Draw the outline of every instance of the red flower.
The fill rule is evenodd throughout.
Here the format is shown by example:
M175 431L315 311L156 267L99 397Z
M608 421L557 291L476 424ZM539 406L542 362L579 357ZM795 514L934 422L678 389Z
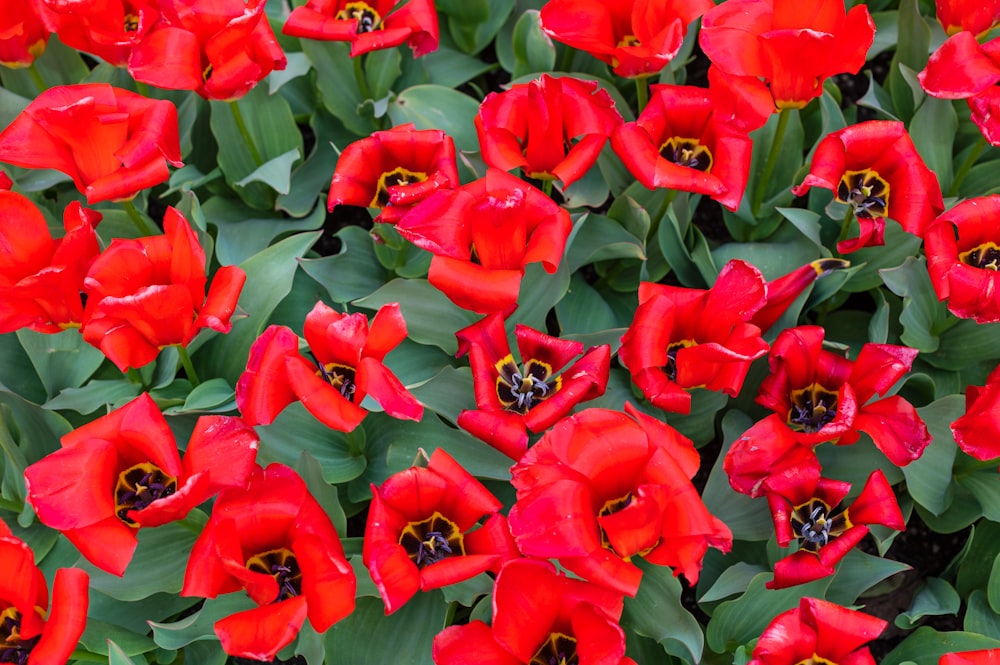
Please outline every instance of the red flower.
M624 77L637 77L655 74L664 68L680 50L688 26L713 6L711 0L631 0L611 3L598 0L551 0L542 7L540 17L542 29L548 36L573 48L585 51L613 67L615 73Z
M450 626L434 638L432 657L436 665L463 665L470 663L485 665L519 665L541 663L587 663L615 665L636 665L625 655L625 636L619 624L624 602L621 594L558 574L550 563L532 560L515 560L504 566L497 579L494 592L492 627L478 620L465 625Z
M528 177L538 179L559 179L565 188L582 177L593 165L611 133L623 121L608 91L600 88L596 81L587 81L569 77L554 77L544 74L540 78L524 84L515 84L505 91L490 93L482 103L475 122L483 159L490 166L506 171L521 168Z
M736 108L737 104L732 98L735 91L723 82L708 90L691 86L653 85L651 99L635 122L622 124L612 136L612 148L632 174L649 189L666 188L708 195L732 211L738 207L746 186L751 160L752 142L746 131L741 130L729 115L716 109ZM764 115L756 114L764 119L770 113L769 108Z
M215 630L225 652L233 656L268 661L293 640L307 617L313 628L320 634L354 610L356 580L334 527L326 513L312 496L303 480L291 468L274 463L265 469L255 468L245 489L235 489L222 493L216 501L210 519L192 549L180 595L212 598L243 588L259 607L234 614L215 622Z
M499 511L503 504L441 448L432 454L427 468L413 467L389 477L380 487L371 486L373 497L369 508L362 559L385 602L385 612L390 615L403 605L419 590L426 591L462 581L487 571L498 572L503 563L520 556L509 530L506 519Z
M350 143L339 156L331 184L327 204L329 212L341 204L380 209L376 222L396 223L413 207L440 189L454 189L460 185L453 139L441 130L417 130L411 122L385 131L377 131L367 138Z
M931 437L913 405L898 395L877 399L872 398L883 395L908 372L918 352L911 348L885 344L865 344L854 361L823 349L824 329L817 326L800 326L784 330L773 343L769 357L770 373L763 381L756 401L778 415L767 420L776 427L789 427L798 442L810 446L825 441L833 441L840 446L858 441L860 430L869 434L877 447L897 466L903 466L920 457Z
M705 13L698 39L701 48L712 62L730 74L764 79L777 108L801 108L822 94L824 79L843 72L857 73L866 60L867 52L874 39L875 25L865 5L854 6L845 16L843 3L837 0L730 0Z
M165 181L169 175L167 163L181 167L176 107L170 101L152 99L102 83L51 87L34 99L0 135L0 161L28 168L51 168L69 175L80 192L85 194L89 204L107 200L129 199L141 190Z
M935 0L936 14L938 20L949 37L965 30L980 38L1000 23L1000 0Z
M206 296L206 257L197 236L179 211L168 207L164 220L165 235L128 239L114 239L111 244L92 264L84 282L87 300L82 331L85 340L103 351L108 358L123 371L130 367L141 367L153 361L164 346L177 345L186 346L200 330L206 327L226 334L231 328L230 320L246 278L243 270L234 266L221 267L216 273Z
M62 532L92 564L114 575L123 575L137 546L136 532L142 527L152 527L184 518L190 510L224 488L244 486L254 463L258 442L256 433L236 417L206 416L199 418L181 461L173 433L152 399L144 393L124 406L61 437L62 448L25 469L28 500L43 523Z
M977 459L985 461L1000 457L1000 365L987 378L985 387L968 386L966 390L966 412L950 425L956 442L963 451Z
M437 192L411 211L396 227L401 235L420 247L433 253L428 276L430 282L461 308L483 313L507 310L516 303L525 264L540 261L547 272L554 273L558 268L572 225L569 213L536 188L505 172L490 168L485 177L456 189Z
M798 268L766 284L766 304L751 317L750 322L765 331L769 330L780 318L807 286L811 284L817 279L834 271L850 267L850 262L842 259L828 258L813 261Z
M227 101L242 97L273 70L283 70L287 61L264 12L266 0L160 0L160 19L141 40L133 46L128 61L128 70L136 80L171 90L193 90L206 99Z
M416 57L438 50L439 30L436 10L433 0L412 0L402 4L396 0L373 0L361 1L339 0L307 0L306 4L294 9L282 29L283 34L302 38L332 41L347 41L351 43L351 56L355 57L371 51L397 47L406 41Z
M836 249L842 253L852 252L863 247L883 244L884 218L895 219L909 233L922 235L927 225L944 210L940 186L934 173L926 166L901 122L872 120L853 125L827 135L816 147L809 173L801 184L792 188L793 195L802 196L813 186L833 190L837 200L851 205L861 228L860 237L839 242Z
M80 326L83 316L82 292L85 273L100 250L94 228L101 219L100 213L83 208L78 202L71 202L64 210L65 236L57 240L52 238L45 217L31 201L17 193L0 189L0 334L26 328L46 333L57 333L67 328Z
M8 527L0 521L0 635L0 662L52 665L64 665L69 659L85 629L88 607L88 589L89 577L84 570L73 568L61 568L56 571L52 591L52 605L50 610L47 581L34 562L34 554L26 544L13 536Z
M775 563L773 580L766 584L767 588L784 588L805 583L831 575L835 572L835 565L866 536L869 530L867 525L876 524L899 530L905 529L905 523L892 489L881 470L876 470L869 477L859 495L849 507L839 509L839 505L851 488L851 484L824 478L815 478L793 486L782 492L768 492L767 497L779 546L786 547L794 540L798 540L799 550Z
M153 0L31 0L38 3L40 14L49 31L58 34L60 41L71 47L96 56L114 66L126 66L133 45L142 39L159 17L158 2Z
M1000 664L1000 649L987 649L983 650L949 653L942 655L938 661L938 665L996 665Z
M764 355L768 347L758 327L747 322L766 302L766 288L764 279L755 267L743 261L733 260L725 265L715 284L709 291L643 282L639 288L639 304L632 323L622 339L618 360L631 372L633 380L652 404L662 409L679 413L689 413L691 402L690 390L696 386L737 396L752 361Z
M620 412L601 409L587 409L557 423L512 468L512 483L518 495L508 519L519 548L526 556L558 559L561 566L586 580L634 597L643 573L630 560L637 555L654 564L670 566L692 584L697 581L707 547L728 551L732 543L728 527L709 513L690 480L699 466L699 457L691 442L665 423L640 413L627 404L625 408L632 418Z
M932 96L947 99L967 99L972 119L988 142L995 146L1000 146L1000 84L1000 39L994 39L981 46L970 32L959 32L945 41L931 56L925 69L918 74L918 79L923 89ZM993 2L997 7L1000 3Z
M994 195L966 200L940 216L928 229L925 235L925 246L930 277L939 301L948 301L948 310L958 317L975 319L977 323L992 323L1000 320L1000 239L996 221L1000 216L1000 195Z
M10 68L21 68L30 66L45 50L50 31L45 26L39 14L39 9L34 2L8 3L0 15L0 65Z
M304 334L314 361L298 352L298 336L287 327L272 325L251 346L247 367L236 386L236 402L244 419L252 425L269 424L289 404L298 400L318 419L331 428L342 431L352 431L368 413L360 404L369 393L392 417L418 420L422 417L423 407L383 363L384 357L408 336L398 303L387 304L378 311L370 325L364 313L342 314L319 301L305 319Z
M873 616L849 609L821 599L805 597L801 599L798 607L779 614L765 629L753 650L749 665L794 665L804 662L823 662L856 665L876 665L874 660L865 644L879 636L888 623Z
M591 347L585 354L583 342L557 339L518 323L515 329L521 365L517 364L510 350L502 314L497 312L456 333L460 356L468 350L473 373L477 410L463 410L458 419L458 425L517 461L528 446L527 430L537 433L546 430L571 411L576 405L602 395L607 385L610 363L610 346ZM571 360L584 354L570 366Z
M756 423L732 444L723 461L723 467L734 490L755 498L770 492L788 492L801 485L819 482L821 468L812 446L800 443L789 428L782 425L780 416L772 415Z

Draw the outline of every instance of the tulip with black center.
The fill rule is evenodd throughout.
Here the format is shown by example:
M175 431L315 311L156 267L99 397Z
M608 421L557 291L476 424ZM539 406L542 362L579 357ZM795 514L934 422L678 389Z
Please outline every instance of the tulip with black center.
M21 615L15 607L9 607L0 614L0 663L14 663L18 665L26 665L31 652L41 637L37 636L23 641L20 635Z
M787 420L788 424L793 430L810 433L815 433L834 420L837 413L838 393L827 389L817 383L813 383L805 388L794 390L790 394L791 407L788 413Z
M335 16L337 20L357 20L357 34L367 33L380 28L382 21L379 13L365 2L351 2Z
M699 140L679 137L671 137L661 146L659 152L662 157L675 164L705 172L711 172L713 161L712 153L707 146L701 144Z
M395 186L403 186L426 181L428 177L427 173L421 172L415 172L400 166L390 171L383 173L378 179L376 192L368 207L373 208L383 208L390 204L390 196L388 188Z
M812 498L809 502L795 507L791 516L791 522L795 533L799 540L800 549L816 553L833 539L841 535L852 526L846 510L836 513L831 513L831 507L825 502L817 498Z
M295 597L301 594L301 583L302 573L294 553L285 547L262 552L251 557L246 561L246 566L249 570L273 576L278 586L279 591L274 603Z
M577 665L579 661L577 654L577 639L558 632L552 632L535 654L528 665Z
M119 475L115 491L115 513L125 524L138 527L137 523L128 516L129 510L142 510L158 499L174 494L177 487L177 479L165 473L153 464L147 462L135 465L123 471Z
M523 368L518 368L512 355L508 355L496 364L497 373L496 386L498 399L506 410L515 412L523 415L539 402L544 400L561 388L561 376L552 377L552 366L539 360L530 359L523 363Z
M464 545L463 534L456 524L437 511L429 518L422 521L409 523L400 534L399 543L406 551L410 558L420 569L452 556L462 556L466 554Z

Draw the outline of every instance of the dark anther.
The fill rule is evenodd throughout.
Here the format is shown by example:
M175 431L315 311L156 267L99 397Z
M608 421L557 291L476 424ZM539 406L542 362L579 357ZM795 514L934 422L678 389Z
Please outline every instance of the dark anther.
M833 513L829 505L820 499L814 498L808 502L794 508L791 517L791 523L795 533L799 540L800 549L816 553L832 540L844 533L850 526L845 511Z
M381 18L377 11L364 2L350 2L335 16L339 20L357 20L356 34L361 34L373 31L381 27Z
M24 641L20 636L21 615L15 607L9 607L0 614L0 663L12 663L18 665L27 665L30 654L40 639L40 635Z
M347 366L333 363L329 363L325 365L317 363L319 367L317 374L337 389L346 399L351 400L356 390L355 379L355 369Z
M123 522L132 525L136 523L128 517L129 511L145 509L154 502L171 495L177 491L177 479L166 474L159 468L149 463L141 463L127 469L119 474L115 492L116 514Z
M415 563L419 566L432 564L443 559L454 553L448 542L441 533L432 531L425 534L426 538L419 544Z
M511 355L507 357L497 365L499 374L497 378L497 396L506 409L523 415L539 402L547 398L561 386L560 377L553 377L551 367L546 363L535 360L527 360L522 368L518 368Z
M531 659L527 665L578 665L579 661L577 653L577 640L562 633L552 632Z
M842 177L837 189L837 199L851 205L856 216L860 218L869 218L886 216L889 198L889 184L876 173L869 170L859 172L849 172Z
M386 172L381 175L377 184L376 193L368 207L384 207L390 204L390 199L388 188L395 186L403 186L418 183L427 180L427 173L409 171L401 166L391 171Z
M791 406L788 416L788 424L794 429L808 433L815 433L834 420L837 412L837 392L827 390L818 384L811 384L808 388L793 391L791 395Z
M994 242L987 242L959 255L960 261L970 266L982 269L997 271L1000 267L1000 248Z
M667 361L663 369L669 380L676 381L677 377L677 363L676 359L678 351L682 348L686 348L694 345L694 342L689 340L683 340L668 345L667 350Z
M278 585L279 592L274 602L276 602L300 595L301 591L300 587L302 574L294 553L287 549L281 548L263 552L252 557L247 561L246 566L249 570L270 575L274 578Z
M678 137L671 137L661 146L659 151L660 155L672 163L705 172L710 172L713 161L712 155L707 146L701 145L697 139L689 139Z
M411 522L401 532L399 543L406 551L411 560L420 568L436 563L451 556L465 555L463 535L456 524L452 522L436 511L431 517L420 522Z

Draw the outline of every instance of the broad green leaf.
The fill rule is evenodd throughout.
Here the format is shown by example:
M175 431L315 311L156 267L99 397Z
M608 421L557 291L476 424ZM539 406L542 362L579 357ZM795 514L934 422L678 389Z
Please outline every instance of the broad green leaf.
M555 273L547 273L540 263L527 264L522 278L518 300L517 321L537 330L546 330L546 322L550 311L563 297L569 288L570 280L570 272L563 261Z
M200 348L193 358L199 376L221 378L235 386L246 365L250 347L263 329L276 306L290 291L296 267L296 260L304 254L318 238L319 233L305 233L291 236L247 259L239 266L246 272L247 278L239 302L239 308L247 313L246 317L234 320L230 333L213 337Z
M911 569L906 564L865 553L858 549L853 549L836 566L836 572L829 586L826 599L845 606L854 604L863 593L893 575Z
M992 609L983 590L977 589L971 593L968 599L964 619L963 628L966 632L979 634L994 639L1000 640L1000 613Z
M364 55L363 66L370 93L372 99L381 99L390 93L393 85L401 73L400 65L401 57L399 50L391 48L373 51Z
M486 63L479 59L440 44L436 51L422 56L418 61L424 68L429 78L426 82L452 88L456 88L476 77L494 68L495 64Z
M245 177L233 183L234 189L238 192L255 182L263 183L280 194L287 194L290 190L292 166L301 158L301 152L299 148L294 148L265 162Z
M994 612L1000 613L1000 553L993 562L987 588L987 599Z
M980 469L976 472L960 475L956 481L974 495L982 507L984 517L995 522L1000 522L1000 483L997 478L997 468Z
M473 23L469 23L449 17L448 22L449 31L457 46L468 54L476 54L487 46L494 38L509 16L516 0L487 0L488 10L485 19ZM482 0L474 0L474 4L478 4Z
M920 458L903 467L902 471L906 479L907 490L917 503L937 515L942 514L950 503L950 486L952 482L952 469L957 450L949 424L965 412L965 401L961 395L951 395L916 410L925 423L933 439Z
M322 226L325 216L325 210L322 205L317 207L306 217L295 220L289 219L285 216L251 209L234 200L220 197L213 197L204 202L201 208L207 222L218 229L215 251L216 256L221 265L238 265L265 250L279 235L291 232L315 230ZM279 266L286 269L292 269L291 265Z
M33 362L23 347L15 333L0 334L0 391L15 393L27 400L38 403L44 402L46 398L46 390L34 368Z
M476 576L455 584L442 587L442 591L445 601L449 603L456 602L468 607L472 606L478 598L493 593L494 579L484 572Z
M914 596L908 609L898 615L895 620L895 625L905 630L912 629L921 619L928 616L949 615L957 615L962 601L953 587L945 580L935 577L928 577Z
M737 561L725 569L712 586L698 599L698 603L707 603L724 599L734 595L744 593L748 587L753 578L762 573L771 573L762 566L741 561Z
M902 0L899 5L897 34L899 38L889 70L887 85L895 107L902 119L907 120L911 117L916 104L915 95L923 93L918 84L915 90L902 74L901 64L913 71L921 71L926 64L930 50L930 26L920 13L918 0Z
M633 562L643 570L640 588L634 598L626 598L622 619L623 626L660 643L667 652L691 663L700 663L704 644L704 637L699 623L681 604L682 584L667 567L653 565L640 559Z
M417 129L440 129L452 137L458 150L474 152L478 149L478 140L473 122L479 108L479 102L469 96L450 88L439 85L428 84L414 86L402 91L389 104L388 112L394 126L409 122L414 123Z
M355 74L355 65L350 55L350 45L345 42L338 42L303 39L301 43L303 51L312 63L316 76L316 84L322 101L328 111L344 124L346 128L358 137L366 137L377 129L373 117L369 111L365 116L361 112L362 105L366 98L360 89Z
M329 483L322 474L322 468L318 461L304 450L300 455L293 468L306 484L310 494L314 497L330 518L338 534L346 534L347 528L347 519L343 508L338 500L338 492L336 486Z
M699 447L715 439L716 435L715 425L716 415L729 403L729 397L723 393L696 388L691 391L692 400L690 413L686 415L670 414L667 418L669 424L694 442L695 446Z
M604 300L599 292L588 284L580 273L574 273L571 278L569 288L565 296L554 306L561 330L572 331L576 334L587 334L621 327L629 322L618 321L614 311Z
M268 87L268 92L273 95L287 83L296 78L307 75L311 68L311 64L305 54L301 52L285 51L286 65L283 70L276 70L271 72L267 79Z
M272 424L256 427L261 442L257 461L262 464L277 462L294 467L302 453L306 453L319 461L325 481L332 484L346 482L358 477L365 470L366 464L363 447L354 435L332 430L309 413L298 401L284 408Z
M110 638L106 638L106 645L109 665L139 665L127 654L125 649L120 646Z
M436 6L439 11L457 22L471 26L478 24L487 20L489 16L489 5L487 0L437 0Z
M913 117L909 127L909 133L918 152L928 166L936 175L943 191L949 191L953 178L953 144L958 125L958 118L951 100L943 99L927 96Z
M963 370L981 362L990 361L990 367L996 366L992 361L1000 356L1000 349L995 342L1000 331L1000 323L978 324L970 319L963 319L956 323L951 319L952 326L940 333L940 344L936 352L926 355L925 359L932 364L943 369L952 370Z
M16 94L30 99L35 97L45 89L63 85L71 85L81 83L88 74L89 68L77 50L62 44L56 35L52 34L49 38L44 53L36 59L32 68L16 69L3 66L0 76L4 88Z
M365 597L359 597L354 611L327 631L325 640L326 652L337 655L337 659L352 665L383 665L403 660L412 665L432 665L431 646L434 636L444 628L448 605L443 600L438 591L419 593L390 617L385 615L382 600Z
M527 10L516 21L512 37L513 54L515 59L515 66L512 76L517 77L536 72L549 72L554 68L556 52L553 42L541 29L538 10Z
M939 345L939 337L935 330L941 327L948 316L944 306L938 301L929 278L924 260L907 257L903 264L895 268L881 270L882 279L891 291L903 298L903 311L900 317L904 330L900 337L902 342L927 354L931 354L937 350Z
M955 581L956 588L960 595L965 597L975 588L988 588L991 573L997 556L996 543L1000 541L1000 524L987 520L981 520L973 528L971 540L963 554Z
M356 136L344 127L342 123L321 107L312 111L310 119L310 128L318 140L306 160L292 171L289 193L278 196L276 208L296 218L301 218L325 208L325 198L321 197L322 191L330 186L332 171L330 166L336 163L339 153L336 146L344 147L355 140ZM278 226L283 228L288 220L283 220Z
M96 379L79 388L68 388L63 390L56 396L44 404L45 408L51 410L72 410L85 415L107 406L113 407L121 405L138 396L141 391L141 386L124 379L114 380Z
M881 665L901 665L907 662L911 662L917 665L937 665L941 656L947 653L976 650L1000 648L1000 640L961 631L939 632L927 626L923 626L918 628L881 660Z
M50 398L67 388L78 388L95 372L105 359L104 353L84 341L79 330L67 330L57 334L44 334L22 328L16 334L32 363Z
M458 368L446 366L424 383L409 388L415 397L427 408L454 423L463 409L476 409L471 372L468 367Z
M235 592L222 595L214 599L207 599L199 610L177 621L161 623L150 621L149 625L153 631L153 640L157 646L166 649L177 650L199 640L218 640L213 627L215 622L234 613L254 608L256 605L243 590Z
M164 410L164 414L199 413L213 413L231 411L235 409L235 395L233 387L222 378L214 378L206 381L193 388L186 397L183 405L171 407Z
M641 260L646 259L642 240L627 231L618 221L602 215L588 213L581 216L576 222L570 236L565 261L573 273L583 266L597 261L618 258L631 258Z
M356 226L348 226L337 232L336 237L342 242L339 253L317 259L301 259L300 264L302 269L326 289L331 299L337 303L345 303L371 294L384 285L388 277L388 273L376 260L371 237L363 228Z
M228 662L229 656L223 651L220 643L216 641L199 641L186 646L183 650L184 663L196 663L199 665L224 665Z

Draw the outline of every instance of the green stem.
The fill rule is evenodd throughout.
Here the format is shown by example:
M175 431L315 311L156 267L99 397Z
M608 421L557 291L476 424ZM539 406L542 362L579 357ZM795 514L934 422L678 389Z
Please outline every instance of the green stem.
M553 185L553 180L549 179L542 180L542 190L545 195L550 198L552 193Z
M851 223L854 218L854 208L848 203L846 212L842 222L838 238L838 242L845 241L849 233Z
M234 100L229 103L235 123L249 150L252 158L257 166L263 165L264 161L255 144L255 143L248 130L241 111L237 101Z
M952 184L947 196L956 196L962 183L975 163L989 144L983 136L980 136L979 140L971 149L965 160L955 174Z
M177 347L180 360L188 379L191 383L193 387L197 387L201 383L195 370L186 347L179 345Z
M361 60L362 56L352 57L354 69L354 73L358 88L364 100L371 99L372 96L367 84L364 74L363 66Z
M635 77L635 82L637 97L637 113L641 113L647 104L649 96L648 77L645 76Z
M48 88L40 73L33 62L28 68L29 76L38 88L39 92L43 92Z
M134 223L142 236L149 236L158 235L158 230L150 226L145 217L139 211L134 204L133 199L128 199L121 201L123 207L130 218Z
M560 59L558 71L567 72L571 71L572 64L574 59L575 52L573 48L565 45Z
M752 209L753 217L757 217L764 199L764 195L777 164L783 141L783 136L786 130L791 111L783 108L779 113L778 122L764 167L755 189Z

